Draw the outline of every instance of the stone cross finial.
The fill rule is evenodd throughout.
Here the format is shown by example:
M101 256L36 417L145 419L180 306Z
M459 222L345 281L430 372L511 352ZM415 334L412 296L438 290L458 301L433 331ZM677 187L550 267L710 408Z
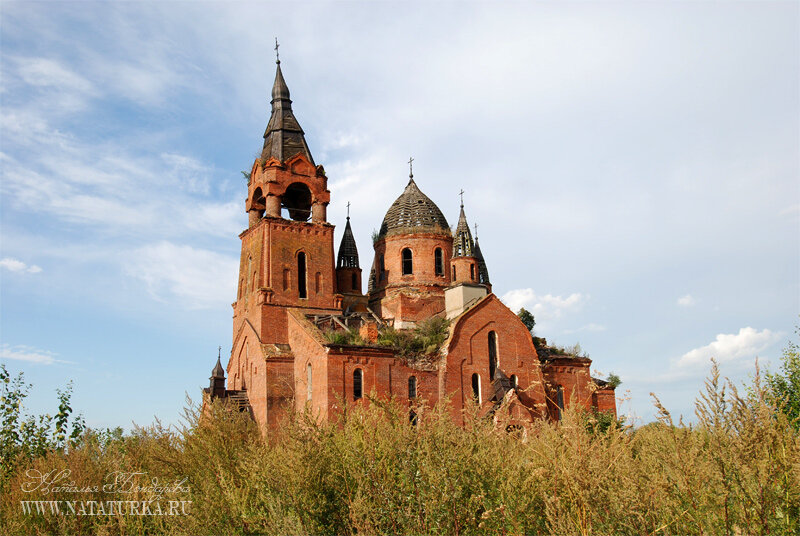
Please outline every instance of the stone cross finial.
M279 53L279 45L280 47L276 36L275 41L275 45L274 49L276 53L276 64L280 64Z
M413 157L410 157L408 162L409 164L410 173L408 177L413 178Z
M461 200L461 207L462 209L464 205L463 202L463 197L464 191L462 188L459 193Z

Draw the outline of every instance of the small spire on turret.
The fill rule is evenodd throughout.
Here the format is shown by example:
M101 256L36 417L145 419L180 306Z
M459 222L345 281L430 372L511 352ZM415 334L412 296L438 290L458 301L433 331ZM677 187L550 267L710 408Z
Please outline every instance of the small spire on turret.
M224 379L225 375L223 367L221 365L221 346L218 346L218 359L214 368L212 371L212 375L210 379L220 378Z

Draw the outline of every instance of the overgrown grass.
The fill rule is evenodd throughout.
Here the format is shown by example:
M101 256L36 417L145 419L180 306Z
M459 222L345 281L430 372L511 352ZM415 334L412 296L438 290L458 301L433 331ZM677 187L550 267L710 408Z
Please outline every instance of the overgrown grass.
M89 431L75 448L56 450L24 462L4 483L0 504L0 525L7 534L480 534L794 534L800 527L800 439L787 417L773 406L768 392L757 376L745 396L720 379L715 367L697 403L697 426L678 424L658 402L659 421L638 429L586 425L586 416L568 408L560 424L541 422L524 432L506 433L504 425L469 414L466 428L455 426L445 408L416 407L418 426L409 425L408 406L376 401L365 407L347 407L339 421L322 425L306 414L293 414L281 429L265 439L246 416L217 403L204 415L188 409L183 427L166 429L157 423L127 436L99 438ZM82 516L22 515L20 500L76 498L72 493L26 493L21 489L33 471L43 474L68 468L77 486L99 483L112 471L140 472L136 482L185 480L186 491L168 495L192 501L188 516ZM156 495L146 489L134 495L144 500ZM106 493L87 494L101 500L112 498Z

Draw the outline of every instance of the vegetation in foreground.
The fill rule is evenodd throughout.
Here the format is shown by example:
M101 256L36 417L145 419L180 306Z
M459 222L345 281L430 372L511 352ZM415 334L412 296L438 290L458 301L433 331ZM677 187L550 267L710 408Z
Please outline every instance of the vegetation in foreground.
M456 427L441 408L416 407L417 426L409 424L409 407L375 401L367 407L348 407L339 422L319 425L308 415L291 415L280 434L265 440L248 417L217 403L203 416L195 409L187 410L184 427L168 430L157 423L128 435L87 431L70 442L61 435L42 452L20 448L2 453L8 469L0 483L0 526L6 534L525 534L795 534L800 528L800 436L772 389L757 377L744 393L720 379L715 365L696 406L697 426L678 424L658 402L659 420L638 429L596 426L591 417L569 409L560 424L542 422L527 431L507 433L504 426L471 415L465 428ZM172 499L191 501L184 515L55 515L51 511L23 513L21 501L38 500L86 501L160 501ZM109 493L92 489L117 471L133 475L128 486L118 486ZM31 484L66 473L68 477L49 487ZM14 385L6 380L2 400L7 401Z

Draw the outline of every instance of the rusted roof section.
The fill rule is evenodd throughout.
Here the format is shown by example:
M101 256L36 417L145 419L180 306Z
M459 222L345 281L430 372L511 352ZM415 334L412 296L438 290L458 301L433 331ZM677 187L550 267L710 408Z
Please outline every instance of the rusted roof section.
M443 214L436 204L420 190L411 177L403 193L398 197L390 207L385 216L379 232L379 239L389 235L427 233L435 233L450 236L450 228Z
M272 91L271 114L264 136L264 143L261 158L266 159L273 157L282 162L297 154L303 154L313 166L314 161L304 137L304 132L294 115L292 110L289 90L283 77L279 61L278 61L275 80Z
M337 268L349 267L359 268L359 260L356 242L351 228L349 215L338 251L337 262Z

